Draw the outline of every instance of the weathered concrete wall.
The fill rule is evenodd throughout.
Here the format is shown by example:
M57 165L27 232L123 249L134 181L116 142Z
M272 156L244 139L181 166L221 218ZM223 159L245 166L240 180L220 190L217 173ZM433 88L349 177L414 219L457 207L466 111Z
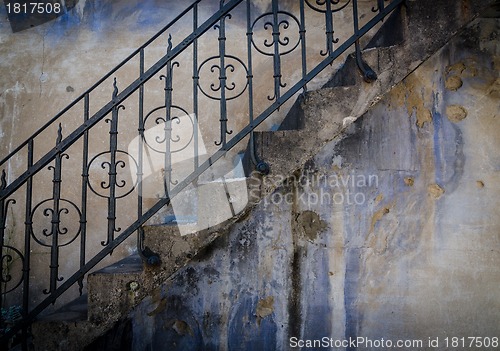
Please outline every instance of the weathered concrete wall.
M423 340L423 346L414 349L445 349L444 337L499 337L500 225L498 218L500 169L499 146L499 65L499 19L483 19L477 21L408 77L366 114L351 125L349 134L342 141L330 143L284 186L263 200L248 218L237 224L228 236L222 237L131 313L134 350L175 348L186 350L261 350L290 349L289 338L309 339L363 337L373 340ZM429 348L428 337L440 339L439 348Z

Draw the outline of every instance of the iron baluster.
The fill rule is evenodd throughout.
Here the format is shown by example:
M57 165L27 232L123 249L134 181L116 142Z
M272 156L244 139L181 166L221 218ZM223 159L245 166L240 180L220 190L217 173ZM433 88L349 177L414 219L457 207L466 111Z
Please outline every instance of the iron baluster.
M64 277L59 277L59 257L60 247L71 244L79 235L81 231L81 221L82 215L80 210L73 202L62 197L62 169L63 159L69 159L69 155L61 151L59 147L62 139L62 125L59 124L56 141L56 149L60 150L54 160L54 165L49 165L48 170L52 172L52 197L39 202L30 212L25 224L29 227L29 233L35 242L50 249L49 278L49 288L43 290L42 292L47 295L52 295L57 288L57 283L62 281ZM67 227L61 227L62 219L62 214L67 215L71 213L72 209L78 217L78 229L72 239L62 242L63 237L67 235L69 231ZM50 218L50 227L42 230L42 237L38 238L33 228L34 219L39 209L45 217ZM42 208L47 203L48 207ZM65 207L62 204L70 205Z
M3 289L3 285L9 281L8 277L4 277L4 261L3 257L5 229L6 229L7 207L4 199L0 199L0 248L0 261L1 265L0 266L1 270L0 275L0 284L1 282L0 291L0 307L4 306L3 305L3 296L4 292ZM6 174L5 170L2 170L1 181L0 189L4 189L7 185Z
M163 173L163 183L165 196L167 196L170 189L170 185L175 183L172 179L171 149L172 133L172 107L173 75L173 66L179 66L179 63L169 61L166 66L166 74L159 77L165 80L164 96L165 108L165 117L157 120L157 124L161 120L164 124L164 137L163 142L165 142L164 164ZM172 46L171 35L169 35L167 53L171 52Z
M219 29L219 35L218 39L219 43L219 61L220 59L218 70L219 68L219 87L215 89L212 85L212 90L216 91L220 88L220 98L219 102L220 106L220 141L214 143L218 146L222 145L223 147L226 145L227 135L233 132L228 130L227 125L228 120L227 115L226 88L228 90L227 83L226 69L225 56L226 56L225 49L225 43L226 39L225 32L225 22L226 18L230 19L231 15L230 14L221 17L218 25L214 27ZM224 0L220 0L220 7L222 8L224 4ZM212 70L213 68L216 66L212 66Z
M196 170L199 165L199 147L198 142L199 134L198 125L199 118L198 111L198 86L199 82L198 65L198 39L193 40L193 107L193 112L195 120L193 132L193 138L194 170ZM196 31L198 27L198 7L196 4L193 8L193 31Z
M125 109L124 105L118 105L112 108L112 115L111 119L106 119L106 123L110 123L110 163L105 162L103 165L107 164L109 168L108 175L109 176L107 185L103 181L100 186L105 189L109 189L108 204L108 214L107 218L108 222L107 235L107 241L103 241L100 243L104 246L108 245L114 238L114 233L119 231L122 229L116 227L116 203L117 199L116 192L116 186L118 186L117 179L117 166L119 162L123 166L123 161L117 161L118 118L120 109ZM114 89L112 97L113 101L117 98L118 90L115 77L113 84ZM122 186L125 186L124 182L122 182Z
M80 221L81 226L80 247L80 268L84 266L86 259L86 245L87 207L87 196L89 176L88 164L89 152L89 132L85 130L83 138L82 165L81 205L81 213L82 213ZM89 94L86 94L84 100L84 124L89 120ZM78 282L80 295L82 295L83 289L83 283L84 277L83 274Z
M31 177L26 183L25 217L25 226L24 249L24 253L25 259L23 263L23 295L22 310L23 316L27 316L29 311L29 298L30 292L29 286L30 278L29 274L30 270L31 233L32 221L30 214L32 210L32 204L33 188L32 186L33 180ZM27 168L31 167L33 163L33 158L34 146L33 139L30 139L28 143L28 160ZM23 350L27 348L25 341L27 338L27 329L23 327Z
M144 85L139 86L139 96L138 131L139 135L138 142L137 176L137 219L140 220L143 212L143 179L144 173L143 169L144 163L144 149L145 144L144 137L145 128L144 109ZM159 255L155 253L147 247L144 246L144 231L142 226L137 228L137 249L138 253L144 262L150 266L155 266L161 263ZM144 50L141 48L140 55L140 62L139 67L140 71L140 75L144 74Z
M307 53L306 38L305 15L305 9L304 0L300 0L300 27L299 32L301 44L302 69L302 79L304 80L307 73ZM304 96L307 91L307 85L304 81L303 92Z
M33 223L30 215L32 210L33 182L33 178L29 178L26 183L25 217L25 226L24 249L24 258L22 271L23 283L23 292L22 313L23 317L27 316L29 312L30 286L30 278L29 274L30 270L31 242L31 228ZM33 163L34 143L32 138L28 142L28 161L27 168L31 167ZM22 350L28 350L28 346L27 342L28 338L28 326L22 329Z
M274 55L273 56L273 62L274 76L273 74L274 82L274 97L267 97L271 101L275 99L279 99L281 94L279 89L286 86L281 83L282 74L281 76L281 71L280 44L280 27L281 23L279 22L278 13L279 9L278 0L272 0L272 11L273 19L272 30Z
M51 224L51 230L48 234L45 228L43 232L46 237L52 236L52 240L50 252L51 252L50 265L50 288L43 291L46 294L50 294L56 290L58 281L62 281L63 278L58 276L59 264L59 234L65 234L66 230L64 229L60 230L60 221L61 223L60 214L64 209L60 210L61 188L62 158L69 158L69 156L60 152L59 152L55 159L55 165L48 168L53 170L53 205L52 209L47 208L43 211L46 216L50 212L52 217ZM62 139L62 125L59 123L58 135L56 141L56 148Z
M357 0L353 0L353 14L354 32L354 36L357 38L355 42L355 49L356 63L362 74L365 82L370 83L376 80L377 76L374 70L372 69L363 61L361 52L360 43L359 27L358 10Z
M251 5L250 0L247 0L246 4L247 18L247 42L248 64L248 68L247 77L249 93L249 103L248 107L249 111L249 123L252 123L254 118L253 93L253 76L252 53L253 29L251 18ZM270 170L269 165L265 162L257 155L255 143L255 135L252 130L249 137L249 151L251 160L257 171L265 175L269 174Z
M326 48L327 46L326 52L320 54L324 55L322 56L330 55L333 51L333 44L338 42L339 41L334 38L333 21L333 15L331 5L331 0L325 0L326 4L325 21L326 29L325 34L326 32Z
M139 106L138 119L138 131L139 135L138 146L138 157L137 180L137 199L138 203L137 208L137 218L140 219L143 211L143 161L144 133L145 132L144 119L144 85L139 86L139 98L138 102ZM137 245L138 253L142 256L144 245L144 233L141 226L137 232ZM139 74L141 77L144 73L144 49L141 47L140 54Z
M23 268L25 264L25 259L22 253L18 250L5 242L5 232L7 225L7 219L9 206L16 203L16 199L0 199L0 273L0 307L3 306L3 295L4 295L15 289L22 283L24 276L22 275L17 283L10 288L6 285L12 281L12 276L8 266L14 259L12 255L18 256L23 264ZM2 170L2 173L0 177L0 189L4 189L7 185L7 178L5 170Z

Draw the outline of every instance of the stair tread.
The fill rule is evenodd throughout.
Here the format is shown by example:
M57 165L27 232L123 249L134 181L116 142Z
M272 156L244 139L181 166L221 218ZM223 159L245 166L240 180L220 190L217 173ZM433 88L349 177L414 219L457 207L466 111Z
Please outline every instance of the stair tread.
M54 312L45 316L38 318L38 322L60 322L58 321L70 322L85 321L87 320L88 302L87 295L85 294L80 296L74 300L63 306Z
M141 258L138 253L127 257L115 263L92 273L93 275L100 274L98 275L106 274L127 273L131 273L142 272L143 268L143 263Z

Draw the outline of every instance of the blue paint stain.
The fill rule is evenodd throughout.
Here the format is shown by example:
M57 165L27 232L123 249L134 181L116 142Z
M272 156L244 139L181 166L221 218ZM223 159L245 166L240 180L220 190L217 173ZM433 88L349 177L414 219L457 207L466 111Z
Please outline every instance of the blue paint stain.
M435 167L435 180L437 184L442 184L442 171L441 173L443 159L442 158L441 149L442 143L441 145L442 121L442 116L440 112L438 112L435 104L433 107L432 116L434 128L434 141L433 145L434 149Z
M433 117L434 129L434 145L435 167L435 182L441 186L446 186L446 192L449 194L458 187L458 183L464 172L465 159L465 155L463 150L464 144L462 133L458 125L443 117L437 102L438 98L438 93L434 93Z

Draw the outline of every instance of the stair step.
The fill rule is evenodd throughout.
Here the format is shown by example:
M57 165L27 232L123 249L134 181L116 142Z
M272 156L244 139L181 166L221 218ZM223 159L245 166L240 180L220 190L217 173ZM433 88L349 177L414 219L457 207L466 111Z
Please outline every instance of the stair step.
M73 322L86 321L87 319L88 304L87 303L87 294L85 294L63 306L54 312L45 316L43 316L37 319L37 322L47 322L62 321Z
M140 290L143 271L143 266L142 261L139 255L132 255L121 260L116 263L88 275L88 282L87 286L88 292L88 320L94 323L99 324L107 320L117 319L134 306Z

